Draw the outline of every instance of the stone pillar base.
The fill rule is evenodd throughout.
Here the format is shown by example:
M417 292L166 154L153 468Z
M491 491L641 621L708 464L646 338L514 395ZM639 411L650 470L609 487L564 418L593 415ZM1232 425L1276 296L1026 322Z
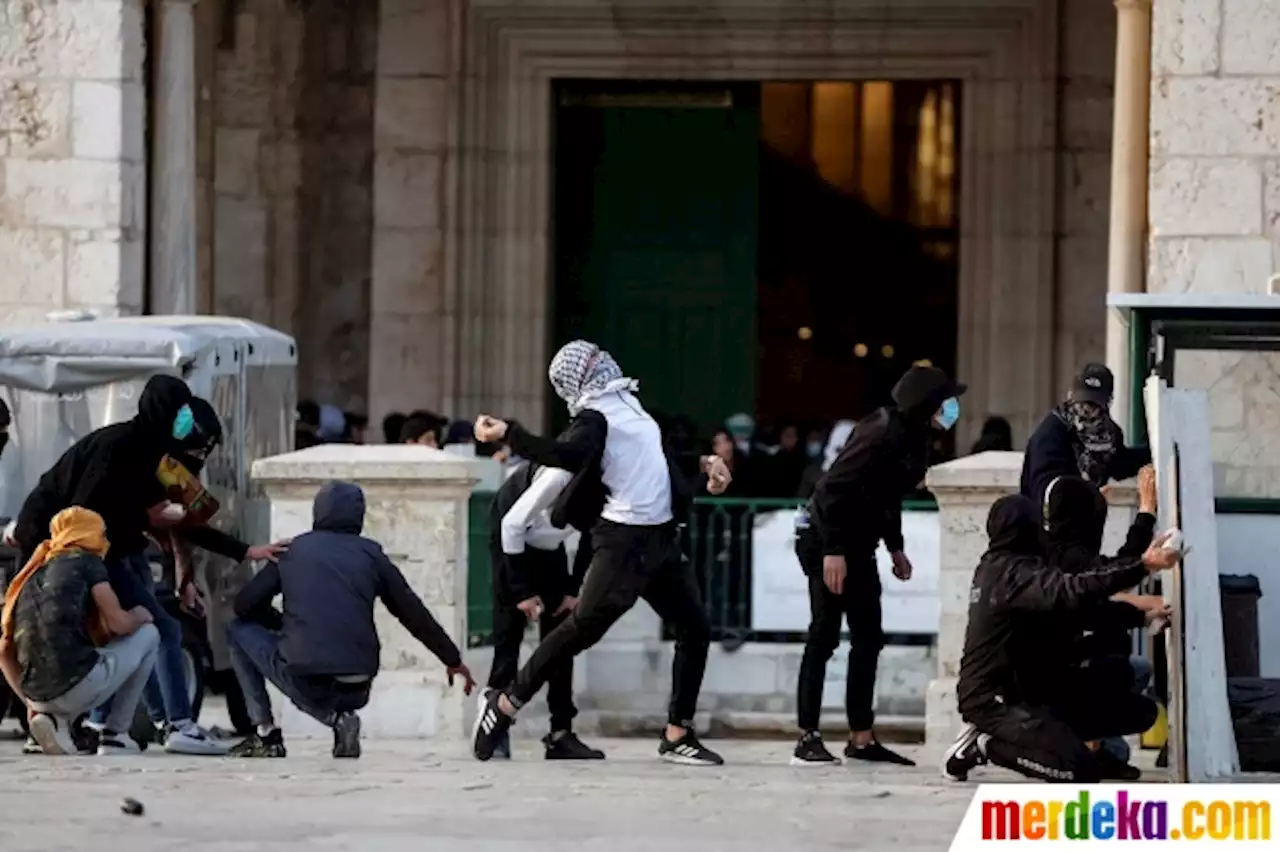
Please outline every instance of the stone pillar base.
M456 682L452 691L447 685L447 679L442 667L437 672L389 671L380 673L374 682L371 699L367 707L359 712L363 736L370 739L398 739L443 737L452 740L465 733L464 708L455 691L460 694L460 684ZM274 688L269 688L276 720L288 738L329 737L330 729L301 711Z
M927 754L940 760L945 750L957 736L963 724L957 706L956 690L958 677L940 677L930 681L926 693L925 739Z

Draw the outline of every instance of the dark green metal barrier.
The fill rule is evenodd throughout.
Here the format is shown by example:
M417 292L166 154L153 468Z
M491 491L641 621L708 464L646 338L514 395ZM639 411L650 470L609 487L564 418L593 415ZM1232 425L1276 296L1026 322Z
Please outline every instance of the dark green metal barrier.
M706 498L697 499L682 544L683 550L695 567L703 592L715 640L757 638L750 629L751 619L752 536L756 515L795 508L803 502L795 499ZM472 647L488 644L492 625L491 585L492 571L488 545L490 492L475 492L470 499L468 566L468 607L469 643ZM904 509L919 511L937 510L932 500L904 501Z

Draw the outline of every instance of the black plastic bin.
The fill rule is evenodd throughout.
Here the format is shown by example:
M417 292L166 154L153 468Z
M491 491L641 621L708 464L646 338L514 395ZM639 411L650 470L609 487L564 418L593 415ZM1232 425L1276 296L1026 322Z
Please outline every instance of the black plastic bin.
M1262 594L1258 578L1254 575L1225 575L1220 575L1220 591L1223 626L1226 673L1228 678L1260 678L1260 646L1258 616L1258 600Z

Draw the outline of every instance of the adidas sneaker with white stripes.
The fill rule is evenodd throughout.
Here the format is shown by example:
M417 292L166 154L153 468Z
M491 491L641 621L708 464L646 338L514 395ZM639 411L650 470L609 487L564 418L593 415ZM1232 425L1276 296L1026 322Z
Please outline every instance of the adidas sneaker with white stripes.
M724 761L721 756L701 744L692 728L687 728L685 734L678 741L671 741L662 736L659 748L659 757L669 762L686 765L697 766L716 766L723 765Z
M478 711L473 731L473 754L476 759L488 762L505 738L513 720L499 709L498 704L501 693L495 689L487 689L483 695L483 700Z

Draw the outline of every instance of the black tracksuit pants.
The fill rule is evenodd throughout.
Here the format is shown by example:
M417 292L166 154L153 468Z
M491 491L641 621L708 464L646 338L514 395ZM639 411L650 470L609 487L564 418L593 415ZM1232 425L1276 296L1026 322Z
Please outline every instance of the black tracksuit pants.
M818 730L827 663L838 646L843 622L847 622L850 633L850 646L846 687L846 710L851 731L870 731L874 722L874 690L879 654L884 644L881 619L881 588L874 549L864 554L846 556L847 574L842 594L838 596L829 590L823 581L822 550L816 533L812 529L799 531L795 550L808 579L811 617L800 669L797 702L799 727L804 731Z
M518 608L517 593L504 584L505 572L495 572L493 636L493 658L488 683L491 688L504 689L515 680L519 667L519 655L528 620L524 612ZM565 548L561 547L554 551L527 548L524 553L513 557L503 554L499 546L491 555L493 560L524 560L523 568L534 581L532 594L541 599L544 609L539 621L540 639L545 640L568 617L553 615L564 599L569 567ZM551 732L569 731L577 711L573 698L573 662L570 658L547 678L547 695Z
M593 553L575 611L545 638L518 674L508 695L517 706L530 700L559 667L600 640L610 627L643 597L660 617L674 628L676 635L672 693L669 708L669 723L685 727L692 725L705 668L710 638L710 627L692 565L680 557L675 524L644 527L600 521L593 530Z
M1071 670L1062 677L1057 700L1049 704L1005 703L994 698L981 702L976 707L962 708L962 716L991 738L985 746L986 756L991 762L1030 777L1053 782L1096 783L1102 779L1097 754L1086 745L1086 741L1140 733L1149 729L1157 718L1157 707L1153 701L1118 683L1114 672L1084 668Z

